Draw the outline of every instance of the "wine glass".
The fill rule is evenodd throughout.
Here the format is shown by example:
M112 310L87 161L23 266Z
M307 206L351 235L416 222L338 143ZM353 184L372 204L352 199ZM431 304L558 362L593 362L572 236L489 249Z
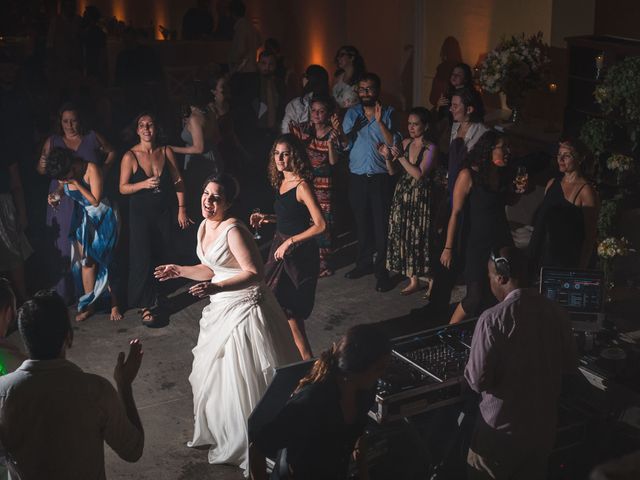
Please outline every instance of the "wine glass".
M156 194L161 192L160 185L159 187L160 173L159 167L156 162L155 165L152 161L152 168L153 176L158 179L158 185L152 189L152 192Z
M525 191L528 180L528 175L526 167L522 165L517 167L516 176L514 181L516 194L517 193L521 194Z
M60 194L56 191L49 194L49 198L51 202L51 206L55 212L57 209L61 200L61 198Z
M254 228L254 233L253 237L255 240L259 240L262 238L259 232L259 229L260 227L258 222ZM255 214L260 214L261 212L260 208L256 208L252 210L252 215Z

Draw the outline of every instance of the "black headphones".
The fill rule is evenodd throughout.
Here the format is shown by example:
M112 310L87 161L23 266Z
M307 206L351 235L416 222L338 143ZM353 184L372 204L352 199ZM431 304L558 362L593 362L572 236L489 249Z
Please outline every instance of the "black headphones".
M504 277L508 280L511 274L511 267L508 259L500 255L499 250L492 250L490 258L492 261L498 274Z

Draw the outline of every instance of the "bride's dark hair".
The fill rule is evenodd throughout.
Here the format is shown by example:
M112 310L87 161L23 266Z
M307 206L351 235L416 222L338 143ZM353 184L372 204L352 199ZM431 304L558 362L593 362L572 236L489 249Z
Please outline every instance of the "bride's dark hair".
M239 195L240 191L240 187L236 178L229 174L225 173L217 173L206 178L202 186L202 192L209 183L215 183L221 187L226 201L231 206L227 211L227 217L232 216L238 216L235 207L235 202Z

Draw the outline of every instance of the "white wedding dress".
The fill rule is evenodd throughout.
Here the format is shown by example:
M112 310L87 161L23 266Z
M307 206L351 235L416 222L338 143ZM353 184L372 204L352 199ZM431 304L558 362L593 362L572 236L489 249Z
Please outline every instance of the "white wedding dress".
M241 290L221 292L210 296L210 303L203 310L198 341L193 351L194 358L192 372L189 378L193 392L195 425L193 439L187 446L211 445L208 454L209 463L223 463L239 465L248 476L248 452L247 419L272 379L275 367L300 360L287 320L271 291L261 282ZM198 230L197 254L202 263L214 271L213 282L223 281L236 275L242 271L228 246L227 233L233 228L247 229L244 225L237 223L228 225L205 253L202 249L201 242L205 221Z

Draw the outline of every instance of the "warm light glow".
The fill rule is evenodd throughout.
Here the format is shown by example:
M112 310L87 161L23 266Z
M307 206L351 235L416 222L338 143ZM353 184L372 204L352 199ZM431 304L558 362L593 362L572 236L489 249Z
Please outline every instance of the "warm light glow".
M548 86L549 92L552 93L556 93L557 91L558 85L555 83L550 83Z
M87 4L86 0L78 0L77 3L77 13L81 16L83 15Z
M161 25L170 31L171 27L169 21L169 16L167 12L167 3L162 1L154 3L154 18L155 30L154 35L157 40L163 40L164 38L161 33L159 27Z
M318 26L314 29L310 29L309 48L309 64L323 65L325 58L325 49L326 41L325 36Z
M125 0L113 0L112 7L112 15L118 20L122 21L126 23Z
M595 57L596 68L599 70L602 70L604 65L604 54L600 54Z

